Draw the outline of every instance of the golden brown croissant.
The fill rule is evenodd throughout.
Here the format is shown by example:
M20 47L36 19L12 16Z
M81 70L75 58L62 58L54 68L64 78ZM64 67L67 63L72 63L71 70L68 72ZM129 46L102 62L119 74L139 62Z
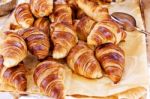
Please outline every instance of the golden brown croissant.
M72 11L70 7L66 4L57 4L56 6L55 4L54 13L54 21L57 22L61 22L65 23L72 24Z
M0 76L3 82L15 88L16 90L21 91L25 91L27 87L27 80L25 74L26 71L23 63L19 63L17 66L9 68L7 68L4 66L3 65L3 58L4 57L0 56Z
M86 16L82 17L80 20L76 20L74 24L77 34L80 40L82 40L86 41L87 39L87 37L92 29L95 23L95 21L94 21L90 18Z
M5 39L2 45L1 52L1 54L4 58L4 62L3 64L7 67L12 67L16 65L24 59L27 55L27 47L25 42L23 38L22 38L18 35L16 34L18 33L7 32L6 38Z
M3 67L3 64L4 60L2 55L0 55L0 73Z
M77 19L80 19L87 16L84 12L84 11L80 9L77 9L76 13L77 11L76 15Z
M18 30L23 28L21 26L17 24L17 25L13 23L11 23L9 27L10 30Z
M118 46L111 43L106 43L108 44L104 44L98 47L97 48L95 54L96 52L96 56L98 60L102 66L105 72L110 78L110 80L111 78L113 82L116 83L121 79L125 64L125 55L123 50Z
M106 21L104 21L96 23L95 25L89 34L87 38L87 43L88 45L97 46L102 44L111 42L112 43L117 44L121 41L125 39L126 35L126 32L125 32L121 29L119 27L116 23L110 20Z
M64 73L65 69L64 71L64 65L60 63L55 60L51 59L47 59L49 60L46 60L38 64L36 69L35 69L33 77L36 84L44 94L49 96L55 99L64 99L64 75L65 71Z
M50 27L49 29L50 25L50 22L48 18L46 18L42 17L44 18L39 18L35 21L34 26L35 27L36 27L41 30L49 37L50 33L49 35L50 31Z
M53 7L53 0L30 0L30 6L31 10L34 15L34 16L38 17L42 17L47 16L51 13L52 13Z
M32 26L33 22L34 22L34 18L30 10L30 7L28 3L25 3L18 5L15 11L15 17L17 22L20 26L24 28L28 28L28 27Z
M58 59L63 58L65 58L69 52L71 48L75 46L78 41L78 40L75 30L74 32L74 28L70 25L63 23L55 23L51 25L51 30L52 30L51 34L51 38L54 44L53 57L54 58Z
M101 0L102 2L106 3L110 3L114 0Z
M110 17L108 11L108 9L102 6L102 3L98 0L76 0L78 7L83 10L86 14L96 21L100 21L109 19Z
M78 4L77 6L76 0L66 0L66 2L72 9L73 10L74 10L78 9Z
M39 59L43 59L48 56L49 52L50 45L49 40L49 39L46 34L38 29L38 28L33 27L31 28L25 29L19 32L19 36L20 34L25 40L27 44L27 46L30 52Z
M81 41L79 41L77 45L70 50L72 51L70 51L68 56L67 57L67 62L69 67L76 73L85 77L90 78L98 78L102 77L102 71L100 65L96 59L94 55L94 51L87 47L86 43Z

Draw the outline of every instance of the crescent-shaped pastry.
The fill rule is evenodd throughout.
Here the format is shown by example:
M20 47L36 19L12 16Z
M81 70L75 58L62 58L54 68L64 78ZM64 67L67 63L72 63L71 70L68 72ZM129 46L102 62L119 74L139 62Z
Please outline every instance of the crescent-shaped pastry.
M96 59L94 55L94 51L92 49L88 48L88 47L85 42L79 41L77 45L70 50L72 51L70 51L68 56L67 57L67 62L69 67L76 73L85 77L90 78L98 78L102 77L102 71L100 65Z
M34 27L36 27L42 31L49 37L50 33L50 20L47 18L41 17L43 18L37 18L39 19L35 20L34 25Z
M27 3L24 3L20 4L16 7L15 12L15 17L18 24L23 28L27 28L31 27L34 21L34 18L30 10L30 5Z
M117 24L114 22L110 20L106 20L108 21L104 21L98 22L96 23L93 28L89 34L87 38L87 44L91 46L96 46L106 43L112 43L117 44L121 41L123 41L126 37L126 32L119 28L118 24Z
M63 23L53 23L55 24L51 25L51 38L53 42L54 46L53 55L52 54L53 58L57 59L64 58L68 55L68 54L72 47L74 47L78 41L77 35L74 29L71 25Z
M53 0L30 0L30 7L32 12L35 17L42 17L47 16L51 14L53 9Z
M65 99L64 96L64 65L53 59L50 59L46 60L42 62L39 63L36 68L34 72L34 73L33 77L36 84L44 94L49 96L55 99Z
M39 59L43 59L47 57L49 53L50 44L48 36L42 31L35 27L30 27L32 28L28 28L18 32L18 34L22 36L26 42L27 44L27 46L30 52Z
M117 45L115 45L111 43L106 43L108 44L104 44L100 46L98 46L95 52L96 56L98 60L102 66L105 72L110 78L115 83L119 82L122 77L123 72L125 64L125 55L123 50Z
M23 63L20 63L14 67L8 68L7 69L4 65L3 67L3 63L4 61L2 56L0 56L0 77L3 82L4 83L9 85L13 87L18 91L25 91L27 87L27 79L25 73L26 72L25 67Z
M70 7L66 4L56 4L54 8L54 21L56 22L60 22L65 23L72 24L72 11Z
M4 61L3 65L7 67L11 67L15 66L23 60L27 55L27 47L25 42L23 38L21 37L16 33L10 32L8 31L5 39L2 45L1 52L2 57L3 55Z
M103 20L107 20L110 19L109 13L108 12L108 8L102 6L102 2L101 4L100 0L76 0L78 7L83 10L86 14L87 15L93 19L98 22Z

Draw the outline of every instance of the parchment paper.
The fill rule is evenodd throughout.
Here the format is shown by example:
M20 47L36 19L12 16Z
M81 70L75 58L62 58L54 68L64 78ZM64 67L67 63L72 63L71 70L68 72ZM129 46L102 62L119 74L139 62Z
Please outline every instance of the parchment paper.
M143 4L144 13L145 23L146 29L149 33L150 31L150 14L149 11L150 13L150 8L149 3L150 5L150 0L142 0ZM147 35L147 49L148 61L148 65L150 65L150 35Z
M126 58L126 64L124 73L121 81L117 84L113 84L113 83L109 78L105 77L101 79L94 80L90 80L72 73L72 72L66 65L66 73L65 80L66 94L73 96L71 95L77 96L83 99L88 99L84 97L88 95L90 99L94 99L90 97L99 97L99 99L115 99L119 98L120 99L124 98L133 99L137 99L141 97L146 94L146 90L148 87L148 70L147 63L146 50L145 35L136 31L131 33L129 32L128 31L126 41L121 43L120 46L124 49ZM126 0L125 2L117 4L113 4L110 8L110 13L114 12L115 11L125 12L130 14L134 16L137 22L138 27L144 29L143 21L142 20L138 3L136 0ZM39 62L33 56L29 55L24 61L28 70L27 75L28 83L27 90L26 94L34 94L32 93L38 94L42 94L36 86L33 81L32 75L36 65ZM3 91L15 91L15 89L11 87L0 82L0 90ZM10 23L14 22L14 16L12 15L8 20L2 30L3 31L8 29ZM104 98L101 97L106 97Z

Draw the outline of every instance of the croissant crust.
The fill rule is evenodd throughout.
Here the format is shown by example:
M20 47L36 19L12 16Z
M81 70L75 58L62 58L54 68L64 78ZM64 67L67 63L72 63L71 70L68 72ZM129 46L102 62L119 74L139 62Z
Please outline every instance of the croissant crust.
M30 7L28 3L22 3L24 4L19 4L16 9L15 12L15 17L17 22L20 26L24 28L28 28L31 27L34 21L34 18L30 10Z
M55 4L54 13L54 19L55 17L54 21L57 22L61 22L65 23L72 24L72 11L70 7L66 4L57 4L56 6Z
M35 69L33 77L35 82L37 85L41 90L43 92L47 95L56 99L64 99L64 80L63 82L64 76L64 70L63 68L64 66L58 62L52 59L47 59L49 60L46 60L38 64L36 69Z
M34 23L34 27L36 27L42 31L49 37L50 33L50 27L49 29L50 25L50 22L48 18L43 18L45 17L41 18L38 18Z
M93 28L89 34L87 38L87 41L88 45L96 46L106 43L112 43L117 44L121 41L123 41L126 37L126 32L125 32L119 28L118 24L117 24L114 22L110 20L106 20L108 21L104 21L96 23Z
M102 77L102 71L100 65L96 59L94 55L93 49L92 51L89 47L88 49L87 45L84 43L86 42L79 41L77 45L70 50L72 51L70 51L68 56L67 57L67 62L69 67L76 73L85 77L90 78L98 78Z
M42 17L47 16L51 13L52 13L53 7L53 0L30 0L30 6L31 10L34 15L34 16L38 17Z
M4 67L3 64L3 58L4 57L0 56L0 76L4 84L5 83L9 85L14 87L15 88L17 89L15 90L21 91L25 91L27 87L27 80L25 75L26 69L25 71L25 67L23 63L19 63L17 66L9 68Z
M51 28L51 32L52 30L51 34L51 38L54 44L53 57L54 58L58 59L63 58L65 58L68 54L72 47L74 47L78 41L78 39L76 33L74 29L71 25L63 23L54 23L54 26L52 23Z
M87 41L87 38L90 32L94 26L95 25L95 21L94 21L90 18L86 16L83 16L80 20L76 20L74 24L75 28L77 32L77 34L80 40Z
M104 44L98 47L97 48L95 52L96 54L96 56L98 60L102 66L105 72L114 82L115 83L119 82L122 76L125 64L125 55L123 50L118 46L111 43L106 43L108 44Z
M86 14L87 15L93 19L98 22L101 21L110 19L109 13L108 12L108 8L102 6L102 3L98 0L76 0L78 7L83 10Z
M3 45L2 43L1 54L2 55L4 59L4 63L3 64L7 67L12 67L16 65L24 59L27 55L27 47L25 42L17 33L13 33L8 31L5 39Z
M25 40L27 44L29 51L35 56L39 59L43 59L47 57L49 53L50 43L47 35L42 31L41 31L38 29L34 27L26 29L25 29L21 31L18 32L18 34L22 36Z

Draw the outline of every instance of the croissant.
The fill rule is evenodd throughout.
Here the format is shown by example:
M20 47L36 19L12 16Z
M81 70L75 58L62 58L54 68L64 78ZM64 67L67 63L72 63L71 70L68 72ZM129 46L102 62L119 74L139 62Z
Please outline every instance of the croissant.
M30 7L28 3L21 3L23 4L19 4L16 9L15 12L15 18L18 24L23 28L27 28L31 26L32 26L33 22L34 22L34 18L30 10Z
M64 65L60 63L53 59L50 59L46 60L38 64L34 72L34 73L33 77L36 84L44 94L54 98L55 99L64 99Z
M100 65L96 59L94 55L94 51L87 47L86 43L81 41L79 41L77 45L70 50L72 51L70 51L68 56L67 57L67 63L70 68L76 73L85 77L90 78L98 78L102 77L102 71Z
M76 15L77 19L80 19L87 16L84 12L83 10L79 9L77 9L77 11Z
M27 87L27 80L25 74L25 68L23 63L20 63L16 66L15 67L7 68L3 66L3 61L4 61L2 56L0 56L0 76L3 82L15 88L16 90L21 91L25 91Z
M4 60L2 55L0 55L0 73L3 67L3 64Z
M21 26L17 24L17 25L13 23L11 23L9 27L9 30L18 30L23 28Z
M102 6L102 3L98 0L76 0L78 7L84 11L87 15L96 21L108 20L110 17L108 12L108 8Z
M125 55L123 50L118 46L111 43L106 43L108 44L104 44L100 46L98 46L95 52L96 54L96 56L98 60L102 66L105 72L110 78L115 83L119 82L122 76L125 64Z
M38 29L34 27L26 29L25 29L21 31L18 32L18 34L22 36L25 40L27 44L27 46L30 52L39 59L43 59L48 56L49 52L50 45L49 40L46 34Z
M4 61L4 66L8 67L12 67L16 65L24 59L27 55L27 47L25 42L17 33L13 33L8 31L5 39L2 45L1 52L2 57L3 55Z
M73 8L77 8L77 5L76 0L66 0L67 4Z
M78 40L75 30L74 32L74 28L70 25L63 23L55 23L51 25L51 32L52 30L51 34L51 38L53 42L54 46L53 55L52 54L53 58L57 59L64 58L68 55L68 54L71 48L75 46L78 41Z
M110 3L114 0L101 0L102 2L106 3Z
M80 20L76 20L74 24L74 26L75 28L79 39L85 41L87 40L87 37L95 24L95 21L94 21L90 18L86 16L82 17Z
M53 0L30 0L30 6L31 10L35 17L42 17L47 16L52 13L53 7Z
M65 23L72 24L72 11L70 7L66 4L57 4L56 6L55 4L54 13L54 21L57 22L61 22Z
M74 13L72 13L73 20L75 17L76 19L76 14L78 9L79 9L77 4L76 1L77 0L66 0L67 5L69 5Z
M110 20L106 21L104 21L96 23L93 28L89 34L87 38L87 43L88 45L97 46L102 44L112 42L110 43L118 44L118 43L126 38L126 32L125 32L121 29L119 27L116 23Z
M34 26L35 27L36 27L42 31L49 37L50 33L49 35L50 31L50 27L49 29L50 25L50 22L48 18L46 18L42 17L44 18L39 18L35 21Z

